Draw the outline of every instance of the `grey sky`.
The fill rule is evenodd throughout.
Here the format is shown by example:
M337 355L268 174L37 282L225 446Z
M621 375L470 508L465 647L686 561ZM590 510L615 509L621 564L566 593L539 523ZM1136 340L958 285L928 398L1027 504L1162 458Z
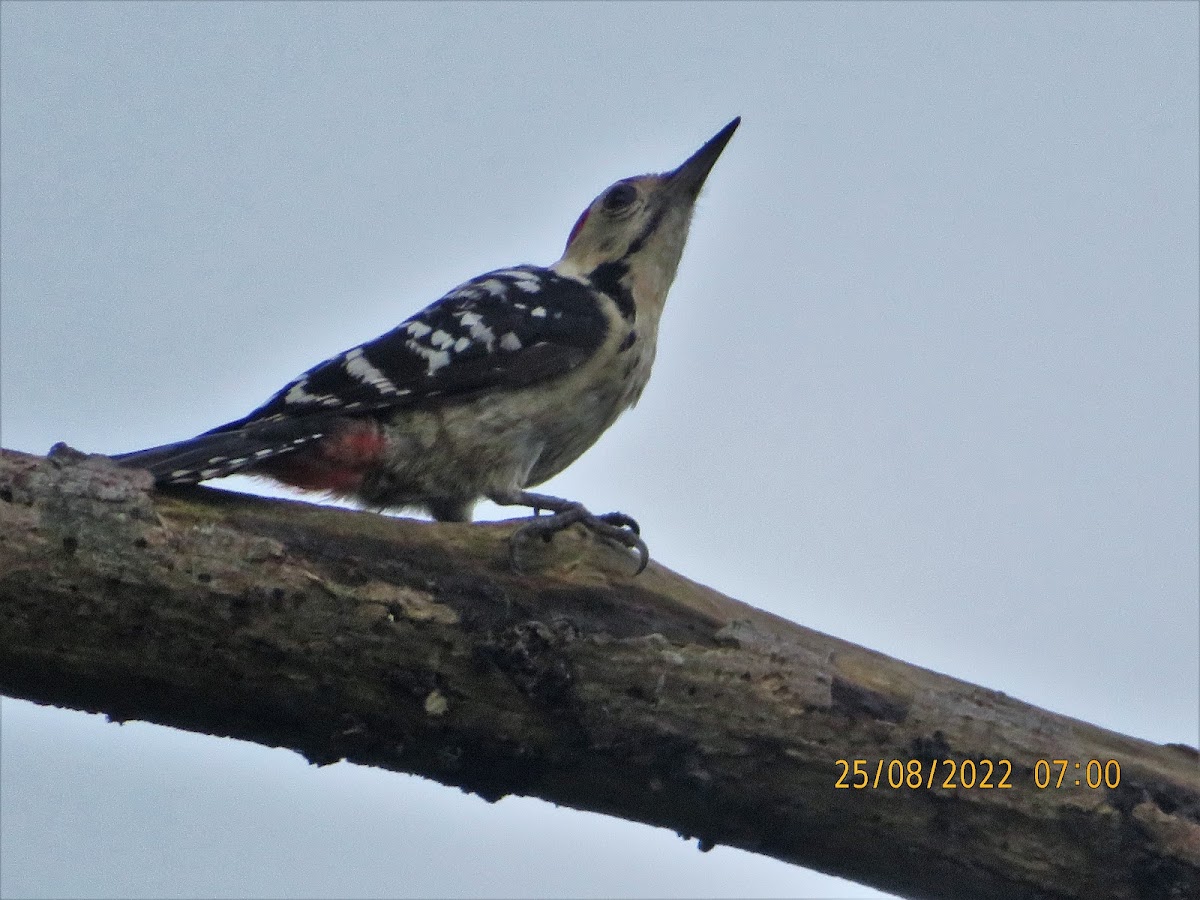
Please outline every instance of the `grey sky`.
M744 121L709 180L663 323L656 372L641 403L549 490L638 517L655 558L696 580L815 628L1091 722L1152 740L1198 743L1198 618L1198 21L1196 4L466 4L2 4L0 112L0 433L4 446L42 453L56 440L111 453L185 437L244 414L309 365L383 331L464 279L504 264L554 261L579 210L615 178L675 166L736 113ZM408 777L339 765L315 770L286 752L4 700L0 737L0 892L5 896L883 896L726 847L704 854L669 833L511 797L495 805Z

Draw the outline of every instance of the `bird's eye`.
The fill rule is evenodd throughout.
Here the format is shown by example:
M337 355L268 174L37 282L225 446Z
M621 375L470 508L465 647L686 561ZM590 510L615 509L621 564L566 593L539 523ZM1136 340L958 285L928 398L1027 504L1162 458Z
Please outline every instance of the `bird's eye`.
M616 212L622 210L631 205L637 197L637 189L631 184L623 182L617 184L610 188L603 198L602 204L605 212Z

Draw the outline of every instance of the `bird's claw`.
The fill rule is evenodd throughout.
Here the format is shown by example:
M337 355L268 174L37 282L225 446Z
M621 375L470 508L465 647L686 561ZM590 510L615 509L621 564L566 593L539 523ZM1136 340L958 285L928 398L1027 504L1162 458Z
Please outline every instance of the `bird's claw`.
M620 512L611 512L594 517L601 522L621 529L630 531L635 535L640 535L640 527L637 521L632 517Z
M522 546L532 538L541 537L543 541L549 542L554 534L576 523L580 524L595 534L613 541L637 553L638 563L635 576L645 570L649 561L648 547L640 536L640 528L635 519L623 513L615 512L598 515L593 514L581 506L572 506L544 517L535 514L532 520L512 534L510 541L510 563L515 571L524 572L520 560Z

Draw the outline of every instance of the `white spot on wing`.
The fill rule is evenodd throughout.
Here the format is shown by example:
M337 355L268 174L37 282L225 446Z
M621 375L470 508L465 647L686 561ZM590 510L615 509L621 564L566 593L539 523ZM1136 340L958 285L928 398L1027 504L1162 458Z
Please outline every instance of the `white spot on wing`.
M325 395L313 394L306 390L307 379L302 379L291 386L284 398L285 403L304 404L311 404L320 402L324 402L330 399L329 395Z
M439 348L443 348L453 344L455 340L453 336L442 330L438 329L431 334L428 341L435 347Z
M518 289L526 293L536 293L542 288L542 282L538 275L525 268L517 267L496 272L495 275L511 278Z
M532 310L530 314L532 317L545 318L547 314L546 308L542 306L538 306Z
M473 340L481 342L485 344L490 353L492 349L495 341L495 335L492 329L481 320L471 325L469 330L470 336Z
M425 359L427 366L426 375L432 375L439 369L449 364L450 356L446 350L438 350L424 345L410 339L406 343L408 348Z
M455 352L461 352L471 345L472 342L470 338L463 336L456 341L453 348Z
M420 338L430 333L433 329L424 323L419 321L412 321L406 327L406 331L413 337Z
M500 339L499 346L506 351L516 351L522 348L522 343L514 332L506 332Z
M398 388L385 374L366 359L362 346L349 351L345 356L343 364L346 372L356 379L375 388L382 393L392 395L400 395L410 392ZM362 404L350 404L353 406Z

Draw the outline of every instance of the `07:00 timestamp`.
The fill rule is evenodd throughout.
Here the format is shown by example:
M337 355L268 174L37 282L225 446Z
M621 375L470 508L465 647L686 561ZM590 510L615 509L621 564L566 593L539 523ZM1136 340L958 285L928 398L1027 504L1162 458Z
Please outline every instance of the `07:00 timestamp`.
M1121 768L1119 762L1113 759L1102 762L1096 759L1089 759L1084 763L1061 759L1048 760L1038 759L1034 767L1034 783L1039 789L1060 788L1064 785L1064 777L1071 771L1082 776L1082 783L1079 777L1068 778L1067 783L1074 786L1086 786L1096 790L1102 786L1112 789L1119 787L1121 776Z

